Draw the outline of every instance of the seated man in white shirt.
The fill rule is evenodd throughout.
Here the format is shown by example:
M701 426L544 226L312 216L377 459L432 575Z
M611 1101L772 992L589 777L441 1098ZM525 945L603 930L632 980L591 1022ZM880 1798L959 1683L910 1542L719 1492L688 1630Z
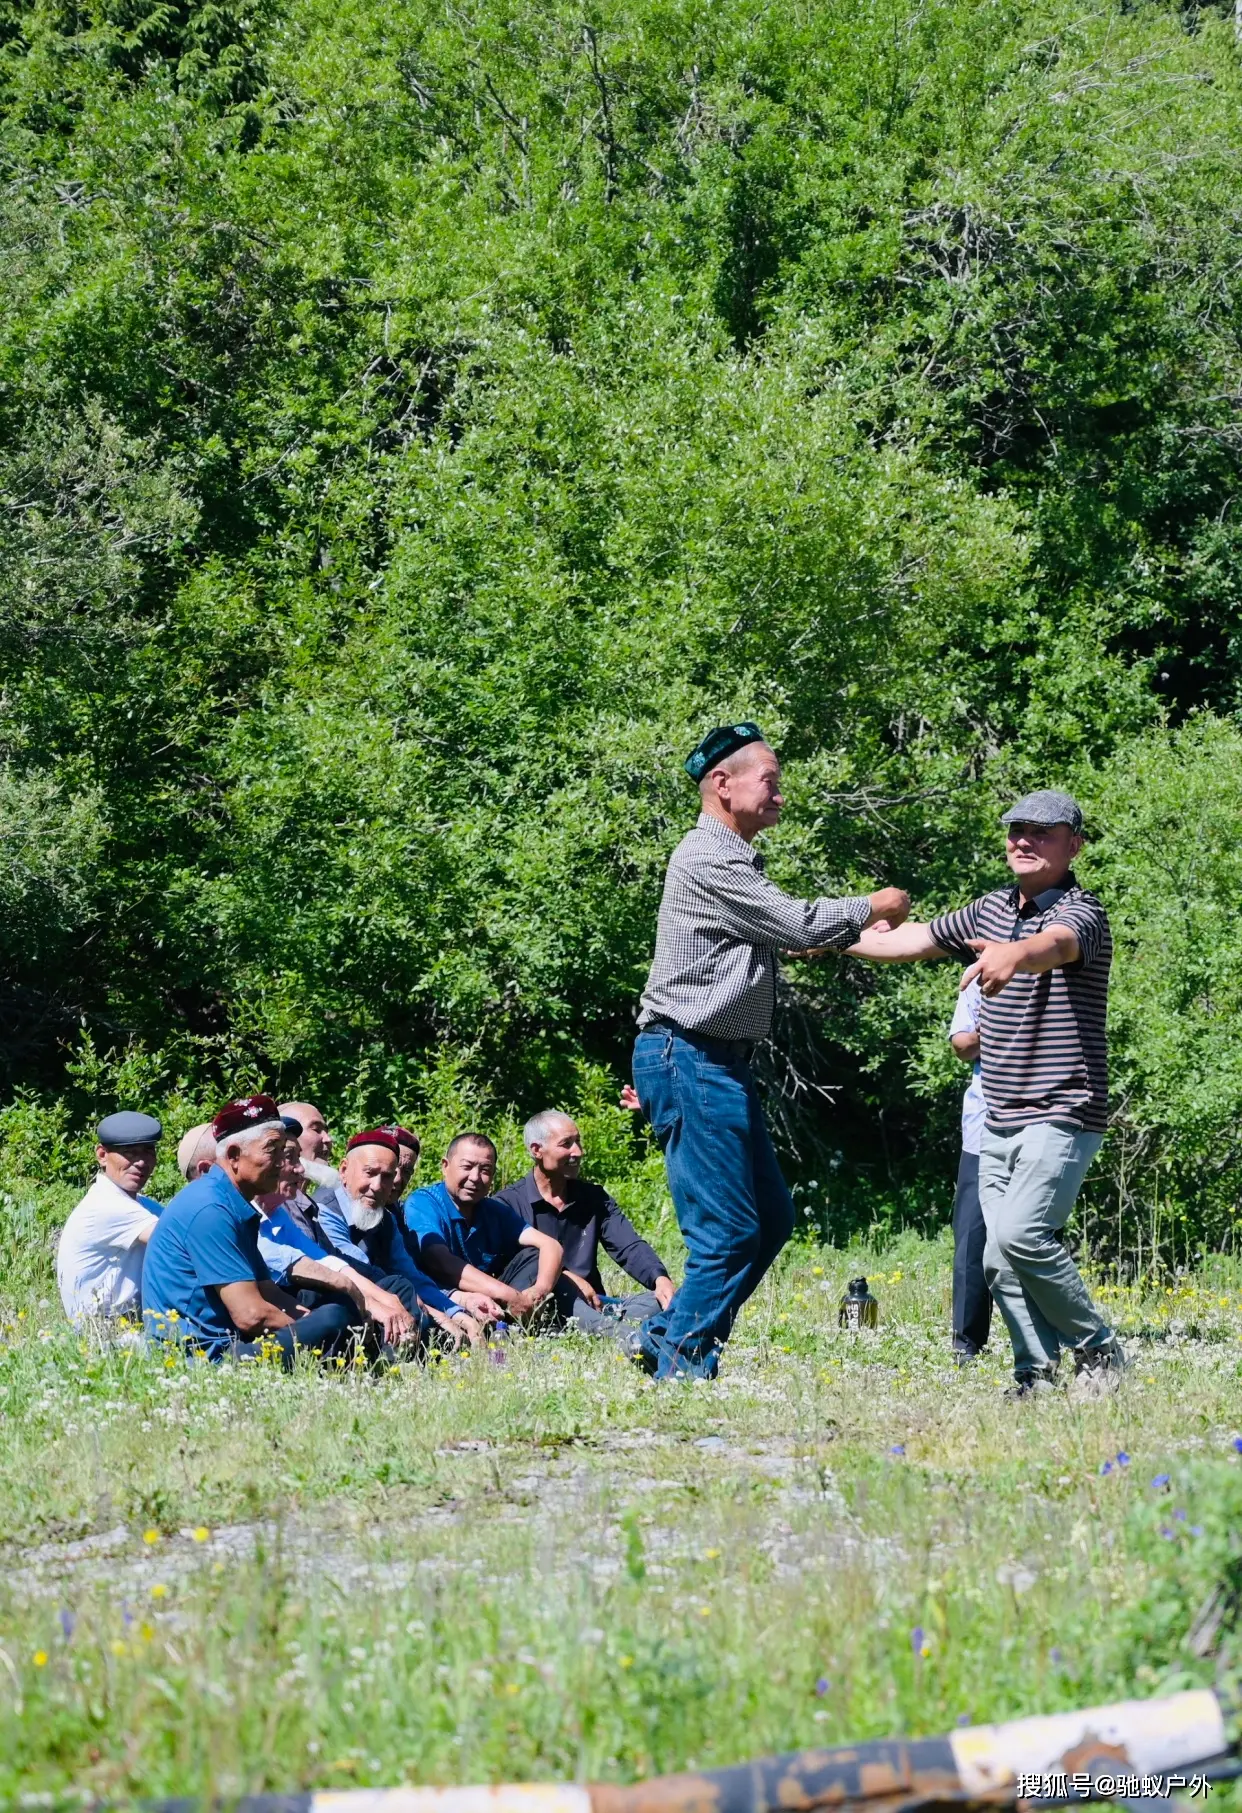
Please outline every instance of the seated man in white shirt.
M141 1113L121 1112L107 1117L98 1125L96 1155L100 1173L62 1228L57 1253L58 1284L65 1312L74 1322L88 1318L111 1319L141 1312L141 1279L146 1246L157 1223L162 1205L140 1193L155 1167L162 1126L158 1119Z

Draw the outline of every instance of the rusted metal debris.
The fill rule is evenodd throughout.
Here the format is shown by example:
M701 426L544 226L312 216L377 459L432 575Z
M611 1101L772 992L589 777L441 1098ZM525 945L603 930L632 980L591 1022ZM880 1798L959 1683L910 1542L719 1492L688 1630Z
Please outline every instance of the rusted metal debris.
M987 1726L967 1727L940 1738L880 1740L853 1746L796 1752L717 1770L668 1776L632 1785L518 1784L468 1787L369 1789L248 1797L233 1803L239 1813L812 1813L816 1810L858 1809L860 1813L918 1813L925 1809L1014 1807L1018 1812L1095 1797L1093 1791L1019 1798L1019 1782L1043 1779L1136 1777L1151 1780L1198 1771L1218 1778L1238 1773L1237 1757L1226 1736L1224 1711L1215 1693L1199 1690L1150 1701L1133 1701ZM200 1800L154 1802L153 1813L198 1813ZM1122 1796L1128 1806L1167 1807L1167 1798Z
M914 1813L915 1809L961 1802L963 1789L949 1739L881 1740L848 1748L804 1751L701 1774L674 1775L627 1787L595 1786L591 1789L592 1813L772 1813L778 1809L804 1813L816 1808L841 1809L862 1805L889 1813Z

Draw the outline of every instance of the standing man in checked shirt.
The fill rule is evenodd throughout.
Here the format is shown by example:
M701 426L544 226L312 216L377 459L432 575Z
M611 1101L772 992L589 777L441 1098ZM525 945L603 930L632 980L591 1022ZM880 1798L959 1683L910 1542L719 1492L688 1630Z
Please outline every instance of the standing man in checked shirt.
M1097 1396L1114 1386L1126 1362L1119 1341L1092 1302L1073 1260L1057 1237L1069 1218L1088 1166L1102 1142L1107 1122L1106 1008L1113 941L1102 902L1079 885L1071 866L1082 845L1082 810L1067 793L1042 789L1018 801L1002 818L1012 883L926 923L868 932L846 953L880 962L956 958L965 965L961 988L977 979L981 990L980 1055L986 1118L980 1151L979 1196L986 1232L983 1271L1014 1345L1015 1398L1050 1392L1063 1347L1073 1352L1076 1396Z
M664 1153L669 1187L688 1253L684 1282L667 1308L645 1320L637 1332L632 1357L657 1377L715 1377L719 1352L737 1316L792 1233L794 1209L771 1143L750 1069L751 1052L771 1031L780 950L846 947L877 920L898 926L910 908L907 894L893 887L867 897L802 901L787 895L764 877L762 859L751 847L759 832L776 826L783 808L780 763L756 724L747 721L711 731L684 765L701 792L701 815L670 858L659 916L655 956L641 1002L633 1065L636 1095Z

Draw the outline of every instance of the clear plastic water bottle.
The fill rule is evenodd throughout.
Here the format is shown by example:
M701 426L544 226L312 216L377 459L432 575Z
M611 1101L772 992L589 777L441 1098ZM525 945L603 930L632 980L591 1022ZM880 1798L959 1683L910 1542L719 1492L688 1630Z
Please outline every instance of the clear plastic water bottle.
M863 1328L876 1328L878 1320L878 1301L869 1291L867 1277L859 1277L850 1281L839 1307L839 1326L856 1332Z

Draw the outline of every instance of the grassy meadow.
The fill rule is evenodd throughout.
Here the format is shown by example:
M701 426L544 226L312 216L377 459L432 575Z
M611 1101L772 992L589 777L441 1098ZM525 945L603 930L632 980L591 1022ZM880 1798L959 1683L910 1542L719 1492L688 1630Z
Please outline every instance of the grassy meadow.
M904 1237L881 1251L793 1246L743 1318L717 1385L654 1387L600 1342L550 1337L372 1376L184 1365L79 1340L45 1296L8 1305L1 1352L0 1796L51 1799L530 1778L630 1778L795 1746L954 1726L1210 1681L1230 1656L1196 1659L1185 1641L1194 1616L1228 1566L1242 1503L1242 1276L1224 1271L1145 1290L1103 1286L1136 1360L1121 1392L1103 1404L1008 1404L1003 1350L960 1374L947 1363L949 1244ZM847 1277L861 1267L874 1282L883 1320L875 1333L839 1333L835 1308Z

